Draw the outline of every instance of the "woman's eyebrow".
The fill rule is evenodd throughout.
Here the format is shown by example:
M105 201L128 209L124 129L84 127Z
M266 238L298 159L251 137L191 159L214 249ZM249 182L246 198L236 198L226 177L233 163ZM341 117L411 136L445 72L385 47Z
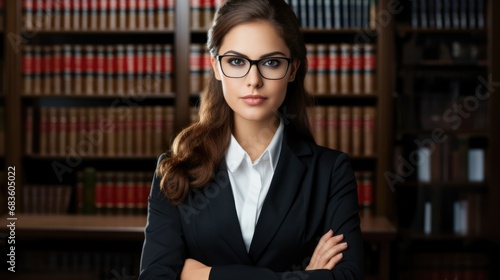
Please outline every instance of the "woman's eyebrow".
M287 55L282 52L278 51L274 51L276 52L271 52L260 56L260 58L270 57L278 55L280 55L284 57L287 57ZM248 56L239 52L232 50L225 52L224 55L232 54L246 58L250 58Z

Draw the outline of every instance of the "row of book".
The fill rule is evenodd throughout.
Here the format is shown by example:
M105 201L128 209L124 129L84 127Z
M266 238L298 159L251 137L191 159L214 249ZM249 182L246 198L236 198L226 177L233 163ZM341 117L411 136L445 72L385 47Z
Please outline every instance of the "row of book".
M375 143L376 131L375 127L376 113L376 108L369 106L364 107L360 106L316 106L308 108L308 115L314 138L317 144L342 151L352 156L375 156Z
M482 228L481 219L481 209L483 201L482 202L481 194L474 193L470 193L456 198L448 197L442 201L437 201L430 198L421 205L422 209L419 210L423 217L421 228L424 234L445 233L450 233L462 236L475 236L481 233Z
M25 122L25 147L27 155L56 156L93 156L102 157L125 156L156 156L167 149L173 137L174 115L174 107L170 106L116 107L40 107L37 111L32 107L27 107Z
M375 73L376 67L375 45L371 44L307 44L308 71L305 83L306 89L310 92L318 95L355 94L363 94L370 95L376 93L376 77Z
M434 28L441 29L445 28L462 29L481 29L485 28L486 16L486 0L413 0L411 4L411 23L413 27L420 28Z
M455 252L451 253L422 253L418 254L415 260L415 264L417 268L411 279L422 280L434 279L481 280L491 279L489 273L489 268L490 264L487 256L479 253L459 253Z
M99 95L148 94L153 95L172 94L173 58L172 45L66 45L36 46L26 45L23 50L22 66L24 94L29 95Z
M35 0L23 0L23 22L25 30L29 31L52 30L69 30L73 31L84 30L127 30L131 31L136 30L173 30L175 21L175 0L152 0L148 1L138 0L47 0L43 1Z
M44 279L88 279L99 280L120 279L118 280L135 279L139 274L140 252L135 251L137 246L129 247L130 243L124 248L114 249L110 246L106 245L95 251L94 247L81 248L73 244L69 244L57 242L59 246L68 246L63 249L58 249L54 246L42 250L35 247L28 248L16 255L17 264L23 267L22 272L18 272L20 276L14 279L31 279L35 278ZM26 278L22 276L25 274L32 275L38 275Z
M354 1L344 0L285 0L291 6L298 18L303 28L316 28L320 29L324 28L328 29L332 28L336 29L349 28L366 28L375 29L376 11L376 0L358 0Z
M360 207L369 209L373 208L374 197L373 193L374 189L374 177L372 171L355 171L355 176L357 183L358 196L358 200Z
M481 183L485 181L485 149L480 147L470 147L468 143L468 138L464 137L459 137L455 139L450 139L442 143L435 143L430 146L419 147L415 152L409 154L409 161L411 162L418 158L417 181L423 183L431 183L466 182Z
M194 29L208 29L212 24L213 19L217 10L222 4L226 0L190 0L190 6L191 12L190 16L191 26Z
M27 214L66 214L69 210L72 191L72 187L69 185L57 184L59 185L28 185L23 186L22 196L23 194L23 212Z
M147 210L147 200L150 190L151 182L153 174L149 172L132 172L110 171L96 171L95 168L89 167L77 173L76 202L76 207L77 213L86 214L103 214L134 215L146 214Z

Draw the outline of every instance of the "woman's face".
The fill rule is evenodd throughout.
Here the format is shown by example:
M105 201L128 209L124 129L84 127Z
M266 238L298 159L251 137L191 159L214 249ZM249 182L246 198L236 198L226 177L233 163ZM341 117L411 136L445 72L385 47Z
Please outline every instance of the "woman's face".
M225 100L234 112L235 123L239 123L243 120L258 122L265 122L276 118L278 109L283 102L285 97L288 83L294 80L298 63L293 61L287 69L288 64L286 60L272 58L290 58L290 51L285 42L270 23L263 21L241 24L234 27L225 35L219 50L218 56L227 56L219 62L216 57L211 59L216 79L221 81ZM259 63L259 68L262 74L267 77L276 78L275 74L284 73L283 78L272 80L264 78L259 72L256 64L251 66L249 72L245 75L249 62L243 59L254 60L264 59Z

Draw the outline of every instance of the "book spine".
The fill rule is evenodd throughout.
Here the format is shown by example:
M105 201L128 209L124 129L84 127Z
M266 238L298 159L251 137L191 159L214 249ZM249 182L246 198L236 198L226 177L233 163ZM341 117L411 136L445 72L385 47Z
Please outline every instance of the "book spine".
M115 80L113 89L113 93L116 94L125 94L125 90L126 78L125 79L126 71L126 67L125 69L126 61L126 49L124 45L116 45L115 48L115 53L116 51L115 58L116 56L115 61L114 72Z
M151 93L149 77L147 76L146 69L145 49L145 45L136 45L134 48L135 53L134 58L135 71L136 79L135 78L136 88L133 94L138 94L136 93L142 94Z
M102 30L109 30L108 23L108 9L109 1L99 1L98 15L99 19L99 29Z
M72 68L73 76L73 93L76 95L81 95L83 90L83 80L82 76L83 68L83 61L82 46L80 45L74 45L73 48L73 70Z
M107 0L108 4L107 5L107 25L106 29L109 30L116 30L117 28L117 15L119 6L118 5L118 0Z
M315 106L314 109L314 118L313 122L314 126L314 136L317 144L321 146L326 146L326 107L324 106Z
M307 74L305 80L305 87L308 92L312 94L316 94L316 83L317 65L318 61L317 60L317 56L316 45L314 44L306 44L307 54L308 65L308 69Z
M362 154L363 126L363 108L359 106L355 106L351 108L351 149L350 151L352 156L359 156Z
M94 79L96 67L95 62L96 62L95 47L92 45L85 45L84 48L85 51L83 67L83 76L84 80L83 87L83 92L87 95L95 95Z
M53 65L53 50L51 46L42 46L42 51L41 56L42 66L41 70L42 74L41 87L42 87L41 92L44 95L53 95L52 89Z
M71 8L70 17L72 22L71 25L71 30L80 30L82 29L80 23L81 4L80 1L71 1Z
M24 28L28 31L32 31L33 29L33 23L34 5L34 1L36 0L23 0L22 5L23 14L24 18ZM3 17L2 19L2 24L3 22Z
M24 45L23 50L22 62L23 80L23 93L24 95L28 95L33 93L33 87L34 65L34 51L32 46L28 45Z
M194 94L198 94L201 90L201 69L202 57L201 59L202 46L199 44L192 44L190 48L190 77L191 93Z
M135 56L134 45L126 45L125 48L125 56L124 63L126 74L126 85L125 92L129 95L133 95L136 90L136 83L135 85L136 75Z
M54 95L61 95L62 93L62 84L63 62L63 53L62 46L60 45L55 45L52 47L53 55L53 64L52 71L53 69L52 78L52 90Z
M347 106L341 106L339 109L339 146L340 150L346 153L350 153L351 151L351 129L352 125L351 118L351 107Z
M99 0L88 0L89 2L89 9L88 14L89 18L89 22L84 24L88 24L88 28L91 30L97 30L99 25Z
M338 139L339 133L339 110L337 106L328 106L327 109L327 147L328 147L332 149L338 149L339 147L339 137Z
M73 80L72 76L73 76L72 72L73 58L74 60L73 53L73 49L71 45L63 45L62 48L63 56L63 60L62 64L63 64L62 70L63 80L63 92L65 95L69 95L73 92L72 90Z
M329 59L328 63L329 75L329 88L330 94L335 95L339 94L339 83L340 85L339 76L339 60L338 45L336 44L330 44L328 48L328 59Z
M106 69L106 63L107 61L105 56L106 54L106 50L105 46L101 45L96 45L98 46L95 46L96 53L95 66L95 94L100 95L104 95L105 91L105 87L106 83L105 84L106 77L105 79Z
M128 16L127 20L128 28L131 30L136 30L137 28L137 20L138 10L137 1L135 0L127 0L127 6Z
M359 44L355 44L351 46L352 55L351 53L352 59L352 94L358 95L364 92L364 82L362 70L364 65L363 64L363 56L364 54L362 46Z
M191 28L196 29L201 28L201 24L200 21L202 12L201 11L201 0L190 0L191 14Z
M82 30L86 30L89 29L90 25L89 26L90 14L90 0L80 0L81 2L81 7L80 5L81 11L80 22L79 24Z
M32 91L33 89L33 94L38 95L40 95L42 91L42 73L43 69L42 56L42 47L40 46L33 46L33 66L34 64L33 71L33 84Z
M175 25L175 0L167 0L167 6L165 20L166 20L166 24L165 24L169 30L173 30L173 29Z
M316 70L317 68L316 79L316 93L319 95L323 95L327 93L328 89L329 74L328 71L328 63L329 61L327 56L328 54L328 49L326 44L318 44L316 49L317 55L316 57L317 61L317 65Z
M83 174L82 183L83 181L83 208L82 210L84 214L95 214L95 192L96 176L96 172L94 168L88 167L84 169Z
M341 44L340 47L340 94L346 95L352 93L352 46L348 44Z
M147 21L146 18L146 12L147 6L151 5L153 3L148 3L152 1L137 1L137 29L141 30L145 30Z
M363 68L364 83L363 81L364 88L363 90L364 94L371 95L376 93L376 77L375 73L376 69L376 63L375 46L371 44L365 44L363 48L363 63L362 70Z
M123 0L118 2L117 13L117 28L120 30L125 30L127 27L127 3Z
M419 1L420 15L420 27L424 28L428 28L428 21L427 14L428 16L427 5L427 1L429 0L417 0Z
M161 77L162 84L161 91L163 93L170 93L173 91L172 84L173 62L173 54L172 45L162 45L163 51L163 62L162 66L164 67L160 73Z
M59 108L59 122L58 137L57 154L61 156L65 155L66 148L68 144L67 142L68 134L68 109L64 107L60 107L62 108Z
M338 29L342 28L342 9L341 0L333 0L333 15L334 19L333 24L334 29Z

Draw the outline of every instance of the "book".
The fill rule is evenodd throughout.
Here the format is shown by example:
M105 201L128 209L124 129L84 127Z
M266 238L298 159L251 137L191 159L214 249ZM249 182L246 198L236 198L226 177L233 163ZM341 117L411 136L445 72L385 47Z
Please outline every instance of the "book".
M328 77L329 77L328 81L329 93L333 95L339 94L340 81L339 80L339 69L340 65L339 54L338 50L339 48L337 44L329 44L328 47Z
M340 71L340 94L346 95L352 93L352 45L348 44L340 44L340 63L339 67Z
M481 148L469 148L468 151L468 182L484 182L485 166L485 150Z

